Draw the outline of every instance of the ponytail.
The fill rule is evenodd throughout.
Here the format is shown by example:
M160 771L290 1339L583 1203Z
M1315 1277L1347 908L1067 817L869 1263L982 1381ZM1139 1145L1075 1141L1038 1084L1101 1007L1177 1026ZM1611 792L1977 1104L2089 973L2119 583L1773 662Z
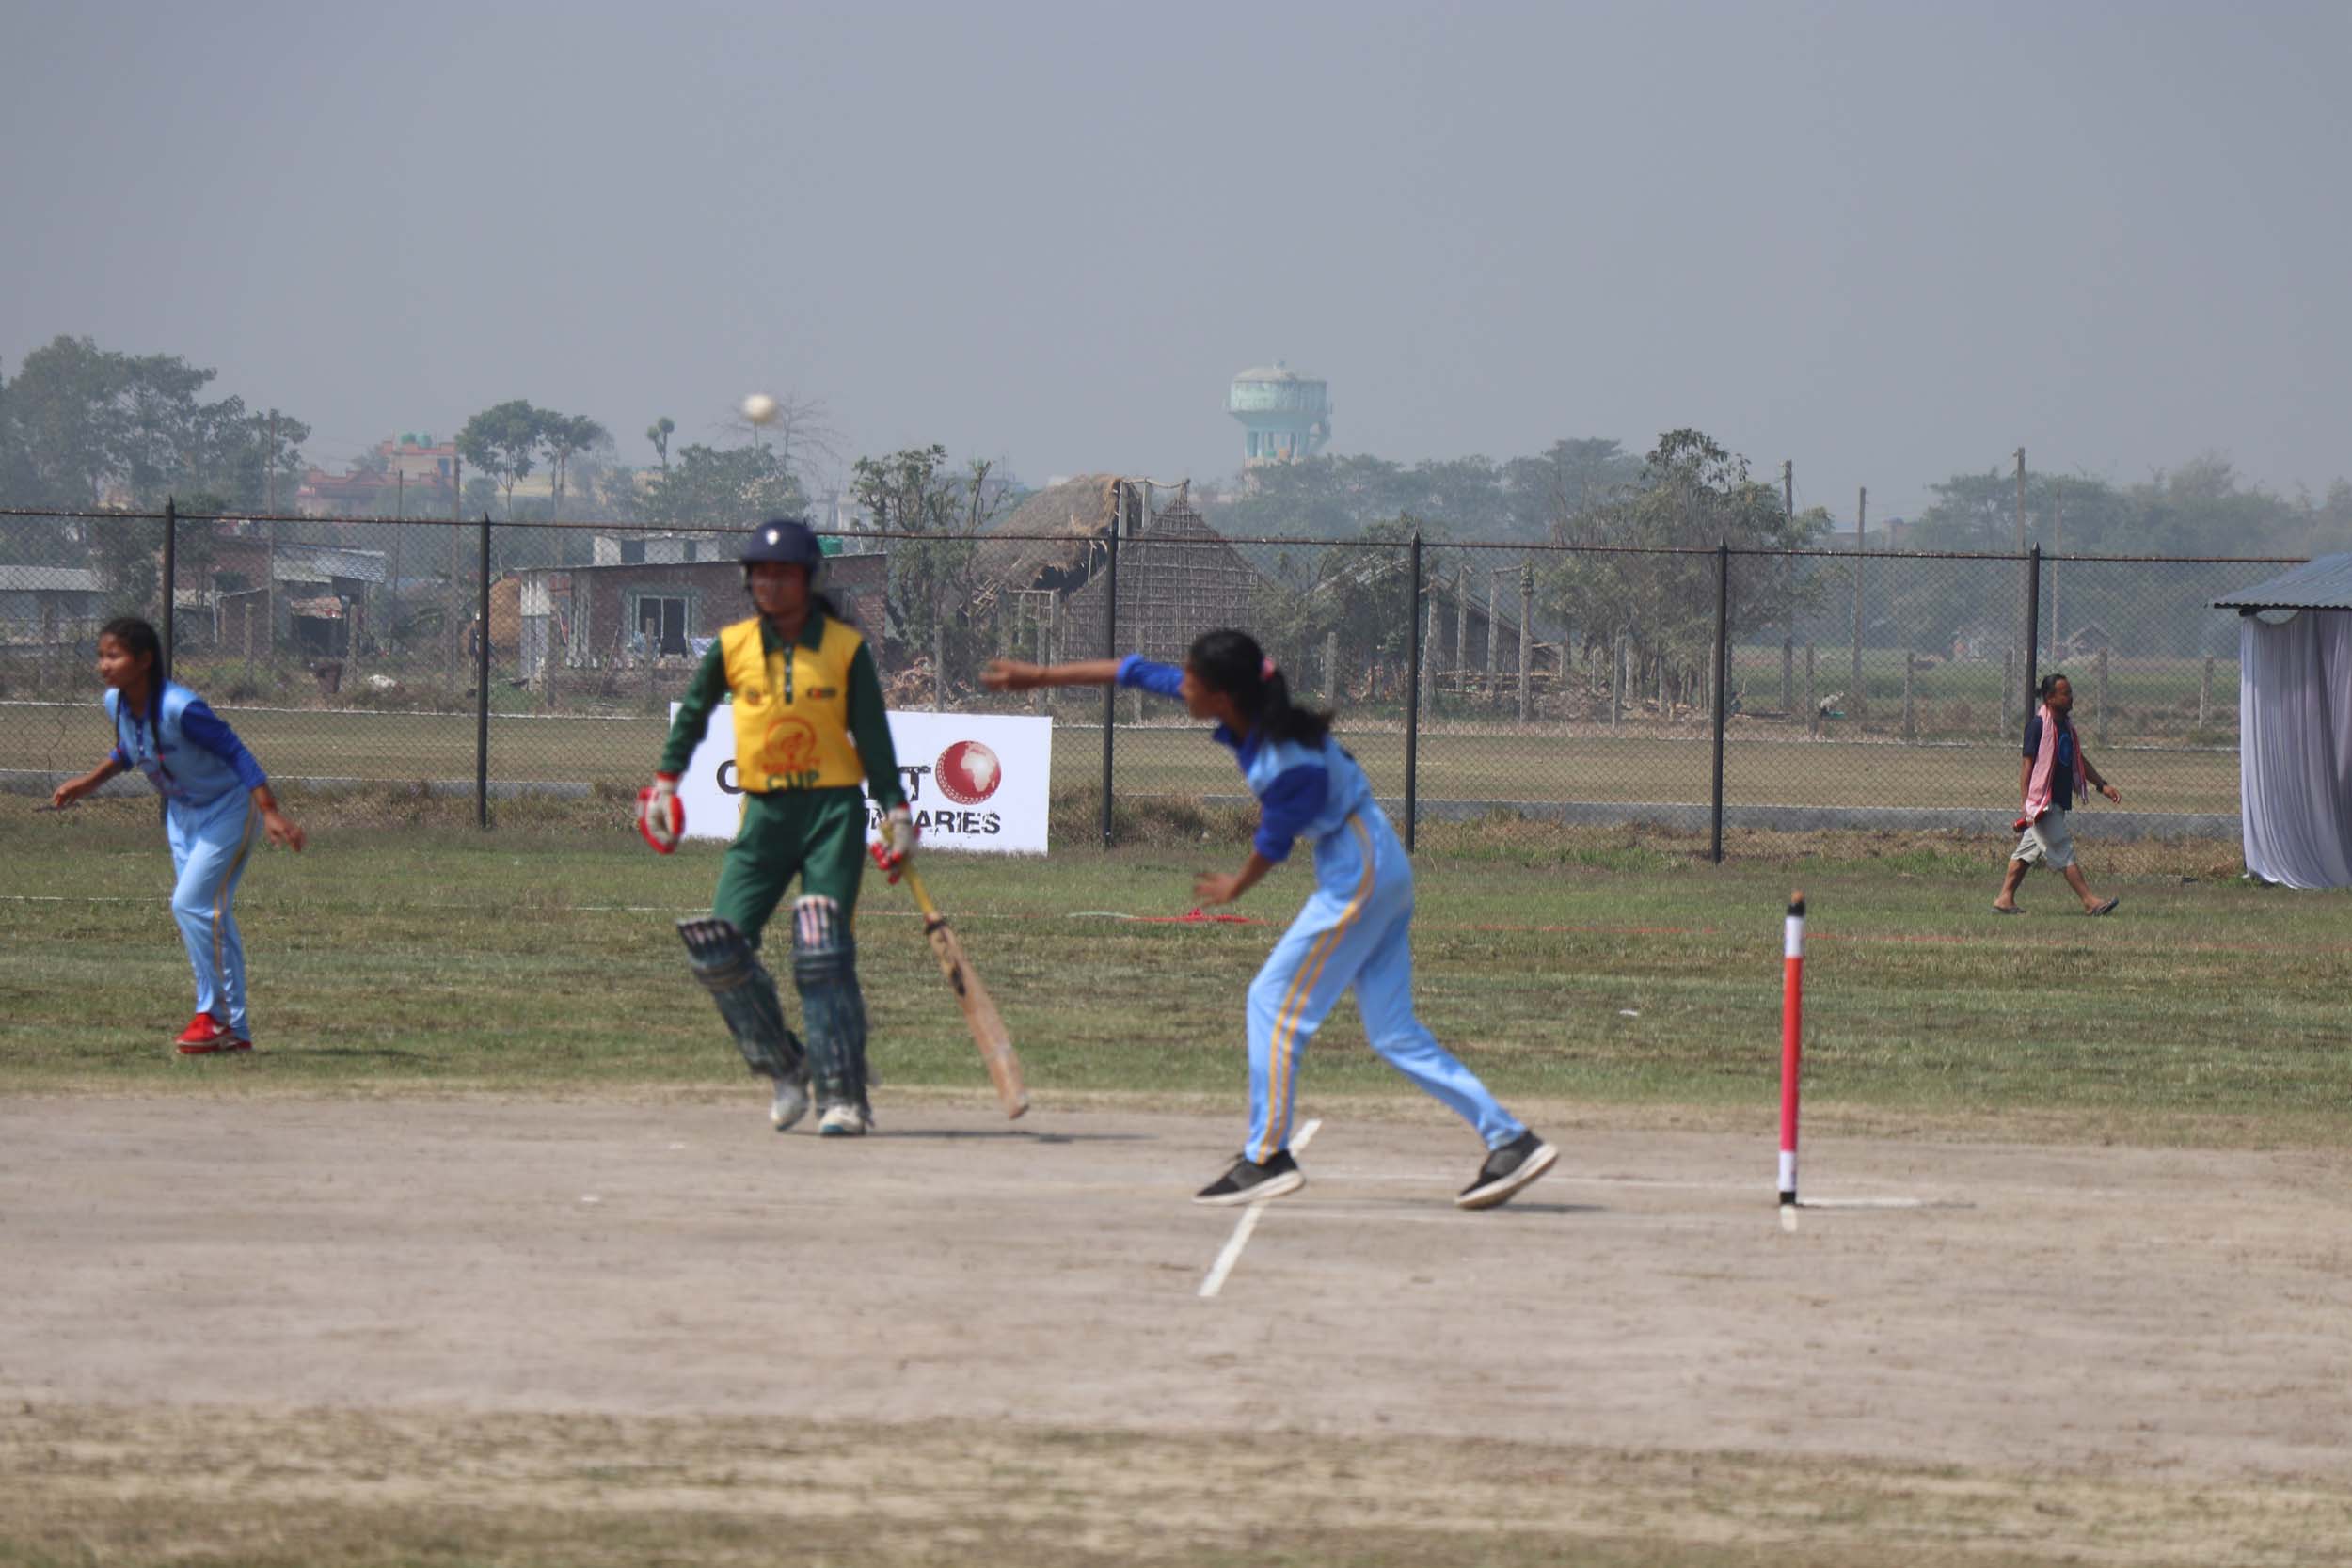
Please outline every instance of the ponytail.
M1235 629L1217 629L1201 634L1191 645L1186 660L1191 671L1211 688L1231 697L1238 708L1250 719L1252 736L1318 748L1330 733L1332 714L1293 705L1285 676L1250 636Z

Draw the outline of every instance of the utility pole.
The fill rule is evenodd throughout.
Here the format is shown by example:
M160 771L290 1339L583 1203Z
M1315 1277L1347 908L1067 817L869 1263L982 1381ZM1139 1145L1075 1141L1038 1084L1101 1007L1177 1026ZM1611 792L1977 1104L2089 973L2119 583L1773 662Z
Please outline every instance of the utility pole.
M2015 452L2015 548L2022 561L2026 556L2026 480L2025 449L2021 446ZM2035 603L2038 593L2039 562L2025 560L2024 594L2027 616L2024 644L2030 663L2031 652L2037 646L2038 614ZM2021 721L2032 712L2033 698L2029 683L2020 693L2020 706L2013 715Z
M269 413L263 456L264 515L268 519L265 537L267 541L264 604L267 616L268 646L274 653L277 616L276 556L279 539L279 526L276 519L275 486L277 414L273 408Z
M393 644L397 637L403 526L405 515L405 472L396 472L396 499L395 527L391 541L388 621L382 649L388 660L395 651Z
M2049 562L2051 610L2051 624L2048 646L2051 659L2054 664L2060 660L2061 630L2061 608L2059 596L2059 563L2054 553ZM2051 548L2054 552L2061 546L2062 530L2062 495L2054 490Z
M1867 716L1867 703L1863 675L1863 650L1865 621L1864 585L1864 555L1867 549L1867 487L1861 487L1858 494L1854 581L1853 633L1851 685L1854 710L1858 719Z
M2026 549L2026 481L2025 450L2021 446L2015 452L2015 546L2017 554L2024 555Z
M453 686L456 680L459 656L463 643L463 627L459 601L462 555L463 459L453 459L453 484L452 530L448 570L448 593L446 597L448 677Z
M1790 591L1785 628L1783 655L1780 707L1785 714L1793 711L1793 655L1794 604L1793 584L1789 584ZM1793 461L1784 459L1783 477L1785 517L1793 537Z

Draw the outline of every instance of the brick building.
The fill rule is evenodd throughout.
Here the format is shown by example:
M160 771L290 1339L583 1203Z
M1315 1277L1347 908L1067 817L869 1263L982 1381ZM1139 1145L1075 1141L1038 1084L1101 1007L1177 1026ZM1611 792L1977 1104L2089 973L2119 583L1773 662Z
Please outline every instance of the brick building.
M730 560L532 568L517 573L520 628L519 674L536 678L551 657L569 668L610 668L641 663L651 657L692 657L700 642L750 613L740 563ZM889 670L886 602L889 558L880 553L832 557L827 567L825 589L864 633L882 670Z

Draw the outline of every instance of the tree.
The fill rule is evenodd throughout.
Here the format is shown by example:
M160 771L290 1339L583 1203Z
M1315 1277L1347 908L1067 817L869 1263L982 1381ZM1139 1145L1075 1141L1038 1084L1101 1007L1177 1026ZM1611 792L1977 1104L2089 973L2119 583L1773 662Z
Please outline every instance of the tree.
M131 356L102 349L89 338L60 337L28 356L0 399L7 416L0 433L0 476L10 498L24 503L78 510L121 496L145 510L159 506L167 496L204 489L245 510L259 509L276 475L280 494L291 495L310 430L302 421L283 413L252 414L239 397L205 402L200 395L215 373L170 355Z
M0 370L0 504L28 504L34 500L34 478L30 455L17 415L17 400L12 397L4 370Z
M991 484L993 464L974 461L959 472L950 466L945 447L935 444L905 449L880 458L859 458L853 467L852 494L886 533L917 536L892 540L887 610L893 638L930 651L939 691L944 692L946 670L974 668L994 647L994 604L981 602L975 538L1010 502L1008 487Z
M705 529L746 526L767 516L796 515L804 510L805 499L798 483L772 453L753 446L723 451L696 443L686 447L648 487L641 511L646 522L679 528Z
M1715 546L1722 543L1742 550L1786 550L1808 545L1827 521L1820 513L1787 516L1778 490L1751 478L1746 461L1697 430L1679 429L1664 433L1645 461L1636 486L1568 518L1560 543L1628 547L1659 553L1599 553L1561 558L1538 574L1544 597L1580 631L1585 648L1625 646L1637 667L1667 670L1688 682L1711 652L1716 586ZM1781 625L1818 590L1785 562L1751 563L1731 578L1729 610L1733 628Z
M1505 466L1503 478L1511 517L1511 537L1555 542L1573 533L1579 521L1597 508L1618 499L1641 481L1643 459L1625 451L1617 439L1580 438L1556 441L1539 456L1514 460Z
M468 420L454 439L460 457L478 473L493 480L504 493L507 514L512 516L514 485L532 472L543 439L545 415L525 400L510 400L475 414Z
M548 409L539 411L540 440L549 465L552 479L551 510L560 515L570 461L576 454L612 446L612 436L600 423L586 416L565 416Z
M798 475L805 471L812 458L822 458L837 471L840 456L841 434L830 424L830 409L822 400L790 392L776 399L776 412L766 425L755 425L740 418L728 420L726 428L744 436L751 445L772 449L780 465Z
M28 504L81 509L98 505L120 460L124 422L117 404L124 379L119 356L101 350L89 337L61 337L26 356L8 391L13 422L20 434L29 484Z
M661 467L666 471L669 466L669 449L670 439L676 428L675 420L665 415L658 417L645 432L645 436L655 448Z

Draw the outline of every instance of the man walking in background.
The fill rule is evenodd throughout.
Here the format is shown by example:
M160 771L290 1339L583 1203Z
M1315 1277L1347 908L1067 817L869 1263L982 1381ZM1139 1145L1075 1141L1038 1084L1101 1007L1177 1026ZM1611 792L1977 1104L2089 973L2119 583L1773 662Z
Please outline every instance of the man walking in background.
M2072 687L2066 676L2053 673L2038 683L2041 705L2024 733L2021 781L2024 813L2014 825L2022 833L1993 910L2000 915L2020 914L2014 896L2027 871L2037 861L2059 871L2081 901L2086 915L2102 916L2112 913L2121 901L2113 896L2102 901L2090 891L2074 856L2069 816L2074 800L2092 786L2113 802L2120 803L2120 791L2091 767L2071 724Z

